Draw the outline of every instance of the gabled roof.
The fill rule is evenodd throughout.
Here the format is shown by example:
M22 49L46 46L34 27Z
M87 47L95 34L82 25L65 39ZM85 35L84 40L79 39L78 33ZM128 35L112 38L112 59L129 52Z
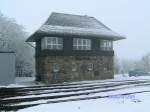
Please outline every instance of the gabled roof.
M92 38L93 37L105 39L117 40L124 39L124 37L114 32L99 21L93 17L76 15L69 14L57 13L52 13L46 22L33 34L26 40L29 42L34 42L37 38L41 38L40 37L36 35L40 35L39 34L43 35L58 36L65 36L67 37L72 36L77 37L79 36Z

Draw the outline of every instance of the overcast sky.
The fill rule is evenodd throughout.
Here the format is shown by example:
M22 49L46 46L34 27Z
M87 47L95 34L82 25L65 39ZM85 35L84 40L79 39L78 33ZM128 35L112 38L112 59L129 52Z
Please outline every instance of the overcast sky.
M95 17L102 22L107 26L118 33L122 34L123 35L128 39L115 42L114 48L115 50L116 55L120 58L131 59L139 59L144 55L149 52L150 52L150 0L0 0L0 10L4 15L14 19L20 24L23 25L30 34L34 32L36 30L42 25L52 12L56 12L67 13L82 15L87 15Z

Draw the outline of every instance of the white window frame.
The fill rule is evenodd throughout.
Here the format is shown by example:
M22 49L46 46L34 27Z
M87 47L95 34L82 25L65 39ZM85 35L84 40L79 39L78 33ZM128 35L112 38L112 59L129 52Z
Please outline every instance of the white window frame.
M73 38L73 50L91 50L91 39L85 39L77 38Z
M100 40L100 46L101 50L108 51L114 50L113 49L113 41L111 40Z
M42 37L41 44L41 48L44 49L56 50L60 50L63 49L63 39L58 37L44 37L43 39ZM51 39L51 41L47 40L50 39ZM53 41L53 39L54 39L54 40ZM61 43L60 44L60 42L61 42Z

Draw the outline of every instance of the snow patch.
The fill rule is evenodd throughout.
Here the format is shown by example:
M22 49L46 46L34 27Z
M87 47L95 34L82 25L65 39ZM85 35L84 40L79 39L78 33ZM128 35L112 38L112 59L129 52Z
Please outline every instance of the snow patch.
M129 100L123 99L119 99L113 100L106 98L101 99L87 100L83 101L69 102L62 103L50 104L45 104L37 106L24 109L17 111L20 112L50 112L48 111L57 112L149 112L150 97L150 93L142 93L140 94L136 94L135 97L137 99L127 99Z

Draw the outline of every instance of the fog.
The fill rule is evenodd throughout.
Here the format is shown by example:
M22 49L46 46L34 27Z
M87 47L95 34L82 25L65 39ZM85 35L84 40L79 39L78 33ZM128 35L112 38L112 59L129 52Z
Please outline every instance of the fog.
M127 39L115 42L114 48L115 52L115 53L119 58L126 59L132 59L134 60L139 59L144 55L149 52L150 52L150 30L149 32L150 26L150 6L149 8L150 1L148 0L93 0L60 0L26 0L1 0L0 3L0 12L6 16L14 19L18 22L17 23L22 25L26 28L24 29L31 34L41 26L49 16L52 12L57 12L74 14L83 15L87 15L95 17L102 22L107 26L116 32L120 34L125 36Z

